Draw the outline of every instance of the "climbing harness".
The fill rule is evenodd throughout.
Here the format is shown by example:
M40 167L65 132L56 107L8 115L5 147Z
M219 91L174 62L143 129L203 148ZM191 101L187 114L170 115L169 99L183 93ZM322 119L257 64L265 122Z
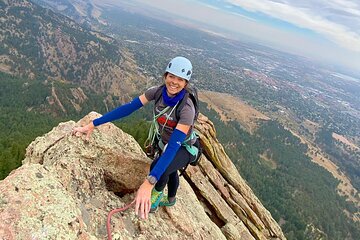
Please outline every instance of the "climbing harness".
M171 109L171 110L169 114L167 115L166 120L163 126L159 132L159 125L157 121L157 119L165 113L170 109L170 106L168 106L161 111L161 112L156 115L155 114L155 109L153 112L153 120L150 127L148 134L148 137L144 143L146 155L152 158L155 156L156 148L156 146L155 146L160 139L161 134L163 131L169 119L169 117L176 108L176 107L179 102Z
M171 106L168 106L156 115L154 109L153 114L153 119L148 133L148 137L144 144L146 153L149 158L156 159L160 153L165 151L167 144L164 144L161 139L161 135L171 115L176 108L179 103L178 101L177 103L171 110L169 114L167 114L166 119L160 131L159 122L158 124L157 119L169 110ZM188 163L185 168L181 171L180 176L182 176L187 168L189 164L193 166L196 166L200 158L202 151L201 146L195 146L190 142L194 139L198 138L199 134L194 130L193 130L189 137L185 140L182 144L191 155L194 156L194 160Z

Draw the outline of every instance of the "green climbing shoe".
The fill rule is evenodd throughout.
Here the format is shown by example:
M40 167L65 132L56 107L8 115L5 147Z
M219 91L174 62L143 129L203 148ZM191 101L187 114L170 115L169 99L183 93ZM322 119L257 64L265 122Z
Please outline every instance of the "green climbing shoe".
M159 204L159 206L168 206L166 207L173 206L176 202L176 198L174 198L174 200L170 202L167 195L164 195L161 200Z
M159 192L155 190L155 188L152 189L151 198L151 207L150 211L151 213L156 212L156 211L163 196L163 192L161 191Z

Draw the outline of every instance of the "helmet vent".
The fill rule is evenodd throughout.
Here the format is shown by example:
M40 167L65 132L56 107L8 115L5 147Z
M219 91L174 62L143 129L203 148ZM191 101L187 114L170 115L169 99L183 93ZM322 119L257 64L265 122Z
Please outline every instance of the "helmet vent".
M188 81L190 80L192 73L192 65L190 61L187 58L179 56L174 58L168 63L168 64L165 70L165 73L170 73L176 76L184 79Z

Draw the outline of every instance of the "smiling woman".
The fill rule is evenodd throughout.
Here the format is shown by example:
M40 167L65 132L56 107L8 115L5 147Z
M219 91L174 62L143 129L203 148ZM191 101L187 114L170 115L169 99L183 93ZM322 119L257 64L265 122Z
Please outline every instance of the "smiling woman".
M176 201L176 195L179 184L179 179L178 170L185 168L189 163L194 161L199 155L199 145L197 137L193 132L193 127L196 115L195 107L186 89L192 74L192 64L187 58L181 57L176 57L171 60L167 66L163 76L165 84L148 89L145 93L125 104L99 118L95 119L84 127L78 127L73 129L73 134L82 133L86 134L88 140L95 127L100 125L129 115L149 102L154 100L154 117L153 124L149 132L150 147L156 148L158 153L150 167L150 172L138 190L135 200L135 212L143 218L147 218L149 212L155 212L159 206L173 206ZM163 196L163 191L166 185L168 186L168 196ZM157 93L161 93L160 98L157 97Z

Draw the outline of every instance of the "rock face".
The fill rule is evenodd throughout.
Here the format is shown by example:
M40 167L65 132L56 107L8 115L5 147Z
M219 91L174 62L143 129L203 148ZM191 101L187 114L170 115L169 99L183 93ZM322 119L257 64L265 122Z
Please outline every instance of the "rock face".
M106 224L108 212L115 208L123 207L133 201L135 192L146 176L151 162L134 139L110 123L98 127L93 133L89 142L70 134L72 128L77 125L82 125L99 116L97 113L91 113L77 123L71 121L60 124L47 134L34 140L29 146L22 166L11 173L7 178L0 182L0 239L107 239ZM201 135L201 140L204 147L204 154L199 165L195 167L189 166L184 177L181 181L176 205L168 208L162 207L147 220L140 220L131 209L112 215L112 239L285 239L280 228L243 180L217 140L213 124L205 116L200 116L197 128Z

